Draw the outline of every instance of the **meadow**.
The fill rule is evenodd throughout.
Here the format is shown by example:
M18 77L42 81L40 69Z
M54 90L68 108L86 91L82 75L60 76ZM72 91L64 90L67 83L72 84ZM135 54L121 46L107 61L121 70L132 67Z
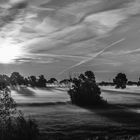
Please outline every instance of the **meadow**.
M24 112L25 116L30 116L36 120L43 135L50 139L75 139L77 138L82 140L90 138L96 138L97 136L105 138L123 137L134 136L140 134L140 92L140 88L135 86L129 86L125 89L117 89L107 86L109 87L101 87L102 91L102 97L108 101L108 105L103 107L88 108L84 108L73 105L70 102L69 96L67 93L67 89L62 88L42 89L26 87L21 87L11 91L12 96L15 100L17 102L18 108Z

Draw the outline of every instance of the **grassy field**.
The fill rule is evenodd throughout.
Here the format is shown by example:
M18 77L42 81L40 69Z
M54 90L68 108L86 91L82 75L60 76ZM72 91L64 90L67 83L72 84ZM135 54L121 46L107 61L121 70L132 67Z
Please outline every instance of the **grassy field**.
M122 91L109 88L103 88L102 92L102 96L108 101L109 105L107 106L95 108L94 109L84 108L72 105L68 102L69 98L66 91L62 89L54 89L50 90L34 89L29 88L27 89L22 89L14 91L12 91L12 95L20 106L18 108L24 112L26 116L30 116L36 119L39 125L41 132L51 139L80 139L82 140L98 136L106 138L105 136L112 138L118 136L124 137L128 135L138 135L140 131L140 97L139 88L134 87L130 89L128 88ZM19 93L20 90L23 92Z

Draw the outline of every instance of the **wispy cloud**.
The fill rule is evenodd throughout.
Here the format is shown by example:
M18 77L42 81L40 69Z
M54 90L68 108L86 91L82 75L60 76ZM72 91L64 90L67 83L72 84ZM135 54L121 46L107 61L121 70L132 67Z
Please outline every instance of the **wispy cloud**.
M62 74L67 71L76 67L79 67L87 63L91 63L96 58L102 57L106 58L114 55L114 60L117 56L122 55L121 59L123 59L125 55L139 53L138 42L137 44L133 41L133 44L135 44L135 48L131 48L134 46L130 46L130 40L134 40L129 34L138 35L139 25L134 26L132 16L134 19L134 15L138 15L140 11L140 0L119 0L115 1L105 0L89 0L85 1L81 0L40 0L41 1L35 0L10 0L5 2L1 2L0 15L0 38L1 44L10 40L9 45L10 48L16 46L20 47L20 55L17 55L15 59L15 63L19 62L22 63L34 62L41 63L50 63L63 61L67 61L71 62L72 66L67 68L59 74ZM124 32L120 30L126 27L127 25L127 29ZM113 62L109 64L113 66ZM138 17L137 19L136 23L138 23ZM115 66L115 60L114 63Z
M72 66L59 73L59 75L64 73L66 71L79 66L88 62L96 58L102 54L108 49L115 46L117 44L125 40L123 37L122 39L115 42L114 42L100 51L99 52L95 54L91 57L80 62L75 65Z

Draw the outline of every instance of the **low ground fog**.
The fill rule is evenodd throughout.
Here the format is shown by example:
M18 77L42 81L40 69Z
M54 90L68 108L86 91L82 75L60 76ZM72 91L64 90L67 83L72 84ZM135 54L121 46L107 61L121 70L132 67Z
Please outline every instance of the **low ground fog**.
M66 135L77 134L77 135L93 133L99 133L102 129L102 133L107 133L112 134L118 128L124 129L119 133L125 133L127 128L127 131L134 129L139 129L140 123L140 87L128 87L124 90L114 89L114 87L102 87L102 95L105 100L107 100L110 105L109 107L90 109L83 108L72 105L69 102L69 97L67 93L66 89L43 89L23 88L19 88L12 91L12 96L16 101L19 106L18 108L24 111L25 115L30 115L36 119L42 131L50 135L56 134L61 135Z

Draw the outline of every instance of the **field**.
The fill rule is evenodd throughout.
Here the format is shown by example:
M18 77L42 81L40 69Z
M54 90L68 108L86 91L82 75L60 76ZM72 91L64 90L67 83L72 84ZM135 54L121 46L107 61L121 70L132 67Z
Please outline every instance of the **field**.
M97 136L104 137L106 136L111 137L117 136L136 135L140 134L140 87L127 87L126 89L122 90L117 89L117 90L112 87L102 87L102 94L103 98L107 100L109 104L108 106L100 107L92 109L87 108L83 108L70 104L68 95L66 89L41 89L23 88L19 88L15 90L12 90L12 95L18 104L18 108L24 112L26 116L30 116L36 119L40 129L43 134L50 138L55 139L73 139L77 138L82 140L95 137Z

